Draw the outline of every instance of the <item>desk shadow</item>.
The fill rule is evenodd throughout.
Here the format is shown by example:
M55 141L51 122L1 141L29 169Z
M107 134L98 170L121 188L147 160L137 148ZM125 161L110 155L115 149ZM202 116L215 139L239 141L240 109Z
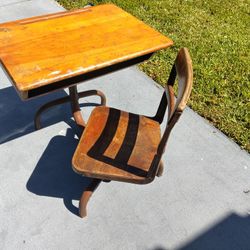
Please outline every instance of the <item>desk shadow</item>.
M27 101L22 101L17 94L13 87L8 87L0 90L0 144L4 143L30 133L34 131L34 117L37 110L45 103L58 98L65 96L66 92L62 90L57 92L52 93L45 96L40 97ZM67 118L71 117L70 108L64 108L67 104L62 105L51 108L48 112L44 112L42 115L42 126L45 127L52 124L59 122Z
M56 136L52 138L47 147L36 166L28 181L26 185L27 190L35 194L42 196L46 196L58 198L62 198L67 209L74 214L78 216L78 208L73 205L72 200L79 200L80 196L83 191L90 183L91 179L86 177L81 176L73 171L71 163L72 157L78 143L78 140L74 138L75 135L72 129L68 129L66 136Z
M22 101L17 94L13 87L8 87L0 90L0 144L7 142L25 135L35 131L34 124L34 119L36 111L44 104L50 101L66 96L68 94L63 90L62 90L39 97L26 101ZM62 121L70 122L69 118L72 117L71 108L69 103L65 103L51 108L42 113L41 118L42 129L43 128ZM89 102L80 104L80 107L93 107L101 104ZM72 126L72 123L68 125Z
M195 239L178 249L183 250L191 250L195 249L210 250L221 250L250 249L250 216L242 217L236 214L232 213L227 217L199 236Z

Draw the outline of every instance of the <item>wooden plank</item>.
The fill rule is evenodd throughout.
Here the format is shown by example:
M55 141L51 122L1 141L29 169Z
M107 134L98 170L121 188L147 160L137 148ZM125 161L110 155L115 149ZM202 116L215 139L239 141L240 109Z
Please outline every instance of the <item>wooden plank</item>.
M0 24L0 59L18 91L25 92L32 90L57 82L84 74L141 56L149 54L172 45L172 41L126 12L112 4L106 4L88 8L63 12L36 17Z

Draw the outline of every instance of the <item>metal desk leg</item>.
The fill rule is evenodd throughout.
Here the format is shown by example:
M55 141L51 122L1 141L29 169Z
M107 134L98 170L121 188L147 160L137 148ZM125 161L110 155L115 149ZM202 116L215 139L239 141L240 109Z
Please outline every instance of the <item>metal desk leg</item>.
M77 87L75 86L71 86L73 87L69 87L69 91L71 106L72 113L75 121L77 124L78 125L83 128L86 126L86 123L85 123L81 114L80 108L78 100L79 100L78 92L77 91Z
M69 89L71 105L72 112L76 123L81 127L84 128L86 125L81 114L80 108L78 100L81 98L94 95L100 96L101 100L101 105L106 105L106 98L104 94L100 91L96 90L85 91L78 93L77 90L77 86L71 86L73 87L69 87Z
M34 122L35 128L36 130L41 129L41 126L40 117L43 112L52 107L58 105L68 102L71 102L71 107L74 118L76 122L80 127L84 127L85 123L80 112L80 109L78 101L81 98L89 96L96 95L100 97L101 99L101 105L106 105L106 98L104 94L100 91L98 90L93 90L85 91L78 93L77 91L77 87L75 86L71 86L73 87L69 87L69 91L70 95L65 97L54 100L45 104L39 108L35 115Z
M62 104L68 102L70 102L70 98L69 96L65 96L67 97L60 98L49 102L45 104L39 108L35 115L34 121L35 129L37 130L41 129L41 124L40 119L41 113L42 113L48 109L54 106Z

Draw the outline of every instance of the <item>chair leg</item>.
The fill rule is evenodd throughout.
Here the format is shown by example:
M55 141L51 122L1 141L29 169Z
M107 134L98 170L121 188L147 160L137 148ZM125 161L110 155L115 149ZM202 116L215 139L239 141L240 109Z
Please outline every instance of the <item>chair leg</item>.
M158 177L162 176L164 170L164 166L162 160L161 160L159 164L159 166L156 176L157 174L157 178Z
M89 186L84 190L81 196L79 203L79 216L82 218L87 216L87 205L90 198L95 190L98 186L102 180L98 179L93 179Z

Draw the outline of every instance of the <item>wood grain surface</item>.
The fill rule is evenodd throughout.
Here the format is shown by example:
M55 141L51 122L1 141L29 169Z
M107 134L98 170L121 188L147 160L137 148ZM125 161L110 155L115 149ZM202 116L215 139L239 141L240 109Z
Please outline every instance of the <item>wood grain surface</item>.
M161 34L126 12L112 4L106 4L93 7L81 9L73 11L68 11L31 18L0 24L0 59L6 70L10 76L18 91L26 91L43 86L102 68L157 51L157 50L168 47L174 43L165 36Z
M135 114L107 107L98 107L93 110L74 155L72 162L73 168L76 172L88 177L137 183L138 184L144 184L153 180L153 178L149 178L148 173L153 162L157 152L157 148L161 138L160 125L159 123L149 118Z

